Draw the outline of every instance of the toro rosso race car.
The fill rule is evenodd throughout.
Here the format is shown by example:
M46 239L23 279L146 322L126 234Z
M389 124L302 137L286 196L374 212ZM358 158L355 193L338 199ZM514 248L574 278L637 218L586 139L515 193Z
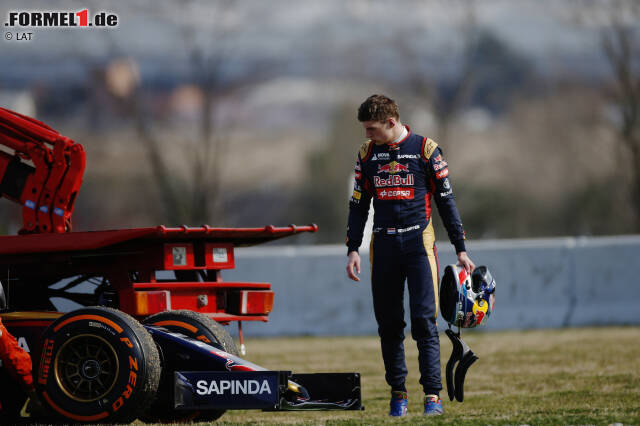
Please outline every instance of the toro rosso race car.
M234 247L249 246L303 232L317 232L317 225L261 228L159 227L71 233L73 208L85 168L85 155L82 146L35 119L0 107L0 161L0 196L22 205L23 227L17 236L0 236L0 320L32 358L34 382L44 412L28 421L88 423L126 423L138 418L149 421L215 420L227 409L297 410L316 409L361 410L360 379L358 373L294 374L288 371L270 371L240 358L233 340L221 324L238 323L240 343L243 349L242 321L267 321L274 299L270 283L223 282L220 271L235 268ZM16 423L23 414L27 397L4 369L0 367L0 424Z

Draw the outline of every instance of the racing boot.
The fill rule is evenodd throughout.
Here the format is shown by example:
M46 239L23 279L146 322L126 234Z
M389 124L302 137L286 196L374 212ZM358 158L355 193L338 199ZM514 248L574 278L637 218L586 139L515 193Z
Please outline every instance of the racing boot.
M442 400L436 395L426 395L424 403L424 415L428 416L439 415L443 414Z
M407 415L408 401L408 396L407 392L399 391L391 391L390 407L389 416L398 417L402 417Z

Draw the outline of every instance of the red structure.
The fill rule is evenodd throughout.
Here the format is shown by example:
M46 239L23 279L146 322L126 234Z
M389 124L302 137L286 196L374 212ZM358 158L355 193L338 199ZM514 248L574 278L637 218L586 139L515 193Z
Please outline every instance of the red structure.
M24 226L19 233L61 233L71 231L71 219L75 199L80 188L85 167L85 155L83 147L41 122L0 107L0 143L14 150L13 157L5 152L0 152L0 195L22 204ZM20 160L32 161L33 166L26 164Z

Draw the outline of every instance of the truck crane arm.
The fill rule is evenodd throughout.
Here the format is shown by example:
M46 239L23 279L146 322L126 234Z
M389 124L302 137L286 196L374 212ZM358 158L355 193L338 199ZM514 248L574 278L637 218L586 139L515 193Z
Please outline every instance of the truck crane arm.
M18 232L22 234L35 233L62 233L71 231L73 207L78 192L81 186L85 167L85 153L83 147L41 122L34 119L4 108L0 108L0 144L13 150L13 155L0 149L0 196L22 204L23 228Z

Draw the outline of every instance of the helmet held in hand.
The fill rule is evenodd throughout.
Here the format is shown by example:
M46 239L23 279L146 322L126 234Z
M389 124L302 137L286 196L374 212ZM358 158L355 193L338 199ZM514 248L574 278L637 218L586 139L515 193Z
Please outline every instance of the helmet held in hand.
M493 309L495 300L495 280L486 266L478 266L470 275L461 265L446 265L440 288L440 309L443 317L449 324L463 328L471 328L485 324Z

